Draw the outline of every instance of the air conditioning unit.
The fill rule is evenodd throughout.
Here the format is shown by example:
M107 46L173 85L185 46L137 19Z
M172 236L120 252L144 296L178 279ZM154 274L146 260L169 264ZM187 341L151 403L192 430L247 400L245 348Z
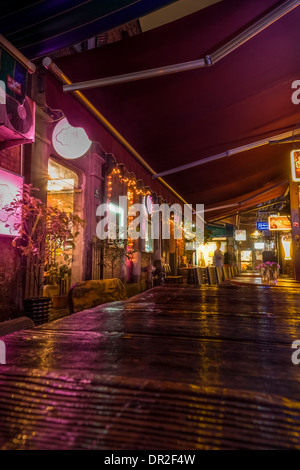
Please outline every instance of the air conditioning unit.
M0 107L0 140L28 140L28 143L35 141L35 102L25 95L24 99L19 101L6 93L5 94L5 100L3 94L2 97Z

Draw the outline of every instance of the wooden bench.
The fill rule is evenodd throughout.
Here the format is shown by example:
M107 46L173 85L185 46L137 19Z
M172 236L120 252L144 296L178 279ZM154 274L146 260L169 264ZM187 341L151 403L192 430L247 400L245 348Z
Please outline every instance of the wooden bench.
M82 281L78 282L72 286L69 292L69 305L70 313L74 313L79 311L88 309L110 302L127 300L127 293L124 285L120 279L114 278L112 279Z
M1 323L0 324L0 337L22 330L29 329L33 328L35 325L33 321L27 317L21 317L16 319L5 321Z

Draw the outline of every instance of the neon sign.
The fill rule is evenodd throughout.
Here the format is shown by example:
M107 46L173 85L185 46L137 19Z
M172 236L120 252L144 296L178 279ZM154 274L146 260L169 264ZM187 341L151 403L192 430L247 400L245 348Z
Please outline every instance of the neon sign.
M300 181L300 150L295 150L291 152L291 161L292 177L293 181L298 182Z
M288 216L269 216L269 229L272 231L287 231L291 230L291 222Z

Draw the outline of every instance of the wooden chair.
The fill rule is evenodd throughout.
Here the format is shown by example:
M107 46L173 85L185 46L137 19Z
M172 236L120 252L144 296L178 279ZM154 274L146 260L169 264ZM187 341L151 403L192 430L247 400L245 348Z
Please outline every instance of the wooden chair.
M196 285L200 285L204 284L203 268L197 266L195 267L194 268L194 281ZM205 270L204 271L205 273Z
M211 266L207 268L208 279L209 285L218 285L218 281L216 272L216 268L212 266Z
M223 273L224 279L225 281L230 279L229 270L230 269L226 266L225 266L221 269L223 269Z
M216 267L216 275L218 284L221 284L223 281L223 271L222 267Z
M170 284L174 283L176 284L183 283L183 276L179 275L178 276L172 275L172 273L171 268L169 264L164 264L163 267L163 269L166 275L165 279L166 283Z

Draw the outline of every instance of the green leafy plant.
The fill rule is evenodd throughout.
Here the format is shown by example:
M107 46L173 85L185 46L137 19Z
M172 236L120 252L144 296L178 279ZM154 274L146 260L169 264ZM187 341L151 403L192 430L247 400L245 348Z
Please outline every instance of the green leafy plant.
M118 226L116 230L117 237L112 239L108 238L103 240L97 238L94 241L96 248L100 249L102 253L100 264L111 271L111 276L113 279L116 269L121 269L126 266L127 260L131 260L134 252L135 251L131 248L129 252L128 246L121 233L122 233Z
M84 221L76 215L65 212L56 207L49 206L34 195L38 189L34 188L30 185L24 184L22 190L12 202L4 208L8 215L13 215L18 214L18 221L13 223L11 228L18 233L12 243L15 248L20 251L21 255L27 258L27 266L31 270L34 282L36 296L41 296L44 282L44 270L59 269L68 270L69 268L61 268L56 265L57 254L63 251L65 243L73 247L75 246L75 241L79 233L79 228L84 225Z
M103 266L110 269L111 273L111 276L113 279L116 269L126 265L126 261L132 259L132 253L128 253L126 245L122 246L118 240L100 240L98 241L103 251Z
M60 261L61 262L52 262L47 268L45 273L46 283L52 285L59 285L59 290L58 295L62 295L67 294L67 289L71 275L71 257L68 255L64 255L64 262Z

